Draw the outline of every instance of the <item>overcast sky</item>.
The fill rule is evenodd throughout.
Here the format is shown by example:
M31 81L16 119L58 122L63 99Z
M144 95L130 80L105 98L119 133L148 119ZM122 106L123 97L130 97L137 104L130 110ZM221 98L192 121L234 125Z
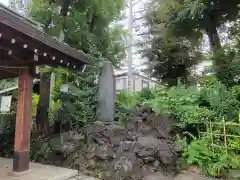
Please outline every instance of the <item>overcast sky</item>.
M133 27L134 27L132 31L133 33L133 66L136 67L140 66L142 64L143 60L141 56L138 52L139 48L134 45L135 44L140 41L142 40L142 36L139 36L139 34L143 34L142 33L147 31L147 28L142 24L144 24L144 20L143 18L140 20L134 20L140 18L144 16L146 11L143 10L146 10L146 5L149 0L133 0L133 5L134 3L133 9ZM126 16L128 16L128 8L126 8ZM128 23L127 19L125 23L127 25L124 27L127 27Z
M0 0L0 2L6 5L8 5L9 0Z
M133 10L133 18L138 18L143 16L143 12L139 13L140 10L141 12L144 8L145 10L145 6L144 6L148 0L133 0L133 5L134 3ZM142 24L143 24L144 20L137 20L139 21L134 21L133 26L137 28L133 28L133 44L134 44L140 40L141 40L140 36L136 35L143 32L147 29L145 28L144 28ZM133 62L134 66L138 66L141 64L142 60L142 59L138 52L138 48L134 46L133 47ZM0 0L0 3L4 3L2 4L8 5L9 1L10 0ZM128 25L128 19L122 21L126 29ZM126 16L128 16L128 8L126 8Z

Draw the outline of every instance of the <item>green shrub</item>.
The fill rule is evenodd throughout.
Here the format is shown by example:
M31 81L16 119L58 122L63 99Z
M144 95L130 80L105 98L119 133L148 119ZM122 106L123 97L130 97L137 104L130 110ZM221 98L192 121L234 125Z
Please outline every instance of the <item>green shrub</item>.
M233 86L232 89L232 93L235 98L239 101L240 101L240 85L235 85L237 86Z
M138 104L138 95L135 93L133 93L125 91L120 91L117 95L116 100L117 104L121 107L127 110L129 110L135 108L136 108L136 107Z
M54 69L56 76L56 81L53 92L52 97L53 95L53 106L51 107L50 116L51 121L59 120L58 115L59 109L64 106L64 112L66 117L71 120L77 127L86 125L89 122L96 121L97 92L97 86L95 81L97 75L99 71L98 67L92 67L88 66L84 72L73 73L62 68ZM68 82L69 88L69 93L60 93L60 85Z
M175 113L176 117L180 120L179 125L181 125L183 127L190 124L197 124L207 122L214 119L216 114L212 111L204 107L200 107L195 105L196 106L188 105L182 105L184 106L180 106L175 109Z
M31 145L30 156L31 161L44 161L44 160L46 161L48 159L50 154L51 154L52 150L47 142L43 143L41 143L41 146L36 147L32 147Z
M32 105L36 107L38 105L39 99L39 95L37 94L33 94L32 97Z
M201 101L205 103L209 109L214 111L218 116L218 117L223 116L229 120L234 119L238 117L238 113L240 110L240 103L236 98L236 96L222 84L218 83L213 84L215 85L204 87L201 91Z
M239 169L240 167L240 155L233 151L229 151L227 154L224 148L216 148L215 147L214 152L212 147L211 146L211 139L208 135L204 137L198 138L194 138L189 145L186 144L184 140L179 139L177 145L179 151L180 148L182 152L182 156L188 164L193 165L197 165L201 167L203 171L204 172L208 175L215 177L220 177L225 176L230 169Z
M183 126L189 124L199 123L203 122L214 121L223 116L228 120L237 119L240 109L240 101L236 100L237 94L237 90L229 90L223 85L218 82L214 81L204 85L200 90L196 88L192 87L187 88L183 87L173 87L168 89L166 88L157 89L154 94L155 98L148 100L147 103L153 108L156 113L166 113L172 115L177 121L178 119L179 124Z
M134 93L125 91L121 91L117 94L116 101L116 116L119 121L125 124L128 118L129 112L134 109L136 108L139 103L138 97L139 97L137 93Z
M179 124L179 125L184 126L197 123L204 122L211 120L215 117L215 113L209 109L208 108L199 106L201 94L200 91L195 88L173 87L169 89L158 89L156 92L155 98L147 102L153 108L155 112L160 113L166 113L171 115L176 119L178 120Z
M217 80L213 77L201 83L201 88L199 89L192 87L187 88L179 86L180 87L163 88L157 89L154 93L154 97L149 99L147 102L153 109L158 114L166 113L170 115L175 119L182 129L182 131L186 131L185 139L178 139L177 144L177 149L182 152L182 157L188 164L200 166L205 173L211 176L218 177L226 175L227 171L231 169L240 169L240 151L239 153L240 143L239 138L233 138L240 135L240 126L228 125L226 128L227 133L234 136L228 137L228 150L226 154L225 144L222 136L214 136L214 143L219 146L212 148L212 137L208 135L201 136L198 132L198 127L202 127L201 131L208 131L204 123L213 122L222 122L223 118L227 123L234 122L239 122L240 102L238 98L240 97L240 88L236 86L231 89L226 88L224 85L216 81ZM213 130L216 134L223 134L223 125L216 125ZM186 139L190 140L188 145Z
M146 88L142 89L140 92L136 93L138 94L137 99L138 99L138 103L140 103L140 104L145 102L146 101L153 99L155 96L154 92L153 90L148 88Z

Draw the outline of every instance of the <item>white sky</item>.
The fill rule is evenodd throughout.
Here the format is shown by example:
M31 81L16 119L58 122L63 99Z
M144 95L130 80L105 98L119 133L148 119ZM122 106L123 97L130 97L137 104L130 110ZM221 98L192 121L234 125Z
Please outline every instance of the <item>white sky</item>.
M2 3L6 5L8 5L9 0L0 0L0 3Z
M145 6L149 0L133 0L133 5L134 3L133 10L133 28L132 32L133 44L132 48L133 52L133 67L137 69L140 67L143 62L143 58L141 56L138 51L139 49L136 45L139 41L143 40L143 37L138 35L140 34L147 31L147 28L143 26L144 20L145 19L138 20L134 20L134 19L142 17L146 14L145 13L143 10L147 8ZM124 22L124 25L127 30L128 23L128 20L127 18ZM126 8L126 16L128 16L129 12L128 13L128 8Z
M144 32L145 28L142 26L143 20L137 20L139 21L134 21L133 26L138 28L133 29L133 44L134 44L140 40L142 39L136 34L138 34ZM135 5L133 7L133 19L136 18L142 17L143 15L143 13L134 13L140 11L144 9L144 4L149 0L133 0L133 2ZM135 45L133 48L133 66L139 66L141 64L142 60L141 61L142 57L137 53L138 48ZM3 3L4 5L8 5L9 1L10 0L0 0L0 3ZM126 18L123 23L125 27L126 29L128 25L128 20ZM128 8L126 8L126 16L128 16Z

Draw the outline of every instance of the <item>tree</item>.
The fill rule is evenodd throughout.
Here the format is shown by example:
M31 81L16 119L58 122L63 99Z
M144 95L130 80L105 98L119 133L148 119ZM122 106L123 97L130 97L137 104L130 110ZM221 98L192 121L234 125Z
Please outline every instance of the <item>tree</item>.
M221 44L218 29L226 23L235 20L239 17L240 3L238 0L227 1L223 0L158 0L153 0L155 7L150 9L148 19L150 19L151 29L150 31L152 35L157 34L163 29L164 29L165 36L170 37L168 36L179 37L183 37L191 41L193 45L198 45L202 40L204 32L208 37L210 45L214 55L222 48ZM219 59L215 58L215 62L214 64L218 70L223 68L225 66L223 60L222 62L220 57ZM218 72L217 76L222 72Z
M239 18L240 2L237 0L228 1L222 0L176 0L168 0L170 1L162 0L157 0L157 7L155 10L156 15L160 23L162 23L169 27L176 35L187 37L192 37L198 34L197 38L203 35L201 34L204 32L208 35L209 41L212 49L219 49L221 46L219 35L217 29L223 25L227 22L236 20L238 16Z
M147 72L152 76L166 83L170 86L177 85L179 79L182 83L186 84L190 83L188 78L191 74L191 67L201 60L201 54L198 50L198 46L194 43L184 37L178 36L171 32L171 27L166 27L158 18L158 14L154 11L150 10L146 18L147 24L149 28L150 38L145 39L141 44L142 48L141 52L142 52L143 57L148 58L146 63L147 67Z
M122 17L122 11L124 7L124 2L121 0L96 0L90 1L86 0L82 1L70 1L69 8L65 8L66 4L62 4L62 0L55 1L39 0L33 0L33 4L31 9L31 16L37 21L38 21L44 25L44 30L49 34L58 38L61 30L63 30L65 35L64 42L68 43L71 46L84 52L88 54L92 54L92 52L110 60L116 67L125 56L125 46L121 38L124 32L122 27L115 25L110 26L110 24ZM70 10L66 13L66 9Z
M95 61L96 65L100 62L107 59L113 62L116 67L125 56L125 48L123 42L119 40L124 32L120 26L108 26L113 22L117 20L121 17L121 13L124 6L123 0L96 0L90 1L86 0L82 1L58 0L33 0L31 7L31 12L30 14L33 19L43 24L43 30L49 34L58 38L64 33L63 40L66 43L75 48L83 51L93 57L93 61ZM70 81L75 88L79 90L83 87L86 87L83 81L76 80L79 79L80 74L71 77L75 77ZM76 110L80 102L83 101L86 96L81 97L77 96L73 99L70 104L74 105ZM40 96L39 104L47 99L48 99L49 95L45 94L45 98ZM87 71L97 72L96 68L87 67ZM41 78L46 77L44 81L49 81L49 74ZM61 72L58 76L60 77L66 74ZM45 118L43 116L39 119L44 122ZM49 89L47 84L42 88ZM49 107L45 104L44 104L45 110ZM71 115L75 114L73 109L69 112L73 113ZM92 88L92 86L86 86L88 88ZM46 113L43 114L47 117ZM69 105L68 107L74 107ZM80 117L78 112L78 117Z
M177 85L179 79L184 84L188 84L188 78L191 73L190 71L192 66L196 64L200 59L200 54L195 53L191 52L190 48L186 42L178 40L175 38L170 39L170 38L166 39L154 36L150 42L150 46L144 46L142 52L143 56L149 60L146 62L147 68L147 72L152 76L166 83L170 86Z
M240 75L239 77L240 71L240 35L239 37L240 31L239 20L236 20L235 22L231 24L231 26L229 30L229 37L227 38L231 39L231 42L222 47L213 57L214 62L219 61L221 61L221 66L214 66L216 74L219 80L228 87L231 87L240 83Z

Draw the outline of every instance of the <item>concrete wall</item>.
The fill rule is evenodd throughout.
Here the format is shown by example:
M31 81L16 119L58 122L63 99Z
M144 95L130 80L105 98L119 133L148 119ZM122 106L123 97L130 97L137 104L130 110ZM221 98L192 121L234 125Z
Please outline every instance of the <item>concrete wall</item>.
M157 88L155 87L159 84L158 83L146 77L139 75L133 75L133 92L137 91L141 91L143 87L144 88ZM128 76L126 75L122 75L120 76L116 76L116 90L127 90L128 88Z

